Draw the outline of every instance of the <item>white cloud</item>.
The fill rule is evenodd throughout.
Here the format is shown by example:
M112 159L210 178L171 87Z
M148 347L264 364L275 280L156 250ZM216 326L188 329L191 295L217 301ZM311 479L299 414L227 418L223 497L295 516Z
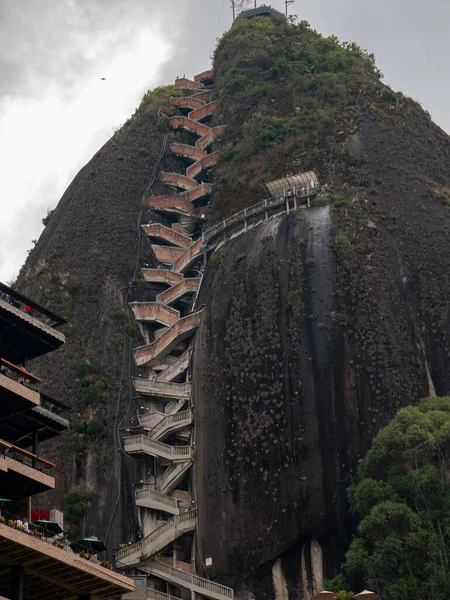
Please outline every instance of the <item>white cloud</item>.
M65 188L82 165L111 135L114 129L128 118L138 104L144 91L156 84L161 67L169 58L172 48L153 24L151 29L144 29L120 41L118 33L108 32L89 46L84 55L89 58L91 66L69 87L51 79L39 93L38 97L5 96L0 102L0 162L3 166L0 182L0 201L2 216L0 223L0 279L6 280L16 274L24 260L32 239L38 237L42 229L41 219L46 213L47 207L54 208ZM87 41L80 35L80 40L83 44Z

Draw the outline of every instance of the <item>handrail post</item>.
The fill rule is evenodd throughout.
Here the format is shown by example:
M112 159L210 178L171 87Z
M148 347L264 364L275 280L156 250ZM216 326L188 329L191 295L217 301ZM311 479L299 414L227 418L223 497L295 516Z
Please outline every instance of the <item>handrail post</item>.
M296 187L293 187L294 206L294 210L298 209L297 208L297 198Z
M265 210L265 219L267 222L268 218L267 204L267 200L266 198L264 202Z

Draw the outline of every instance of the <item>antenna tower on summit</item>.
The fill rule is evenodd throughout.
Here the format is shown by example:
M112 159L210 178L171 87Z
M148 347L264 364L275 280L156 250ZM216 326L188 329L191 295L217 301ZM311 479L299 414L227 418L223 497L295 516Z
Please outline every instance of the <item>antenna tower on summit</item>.
M233 20L235 19L237 14L242 11L246 9L248 6L254 2L254 6L256 9L257 5L257 0L230 0L232 8L233 16Z
M286 18L288 18L288 7L290 4L294 4L295 0L285 0L286 10Z

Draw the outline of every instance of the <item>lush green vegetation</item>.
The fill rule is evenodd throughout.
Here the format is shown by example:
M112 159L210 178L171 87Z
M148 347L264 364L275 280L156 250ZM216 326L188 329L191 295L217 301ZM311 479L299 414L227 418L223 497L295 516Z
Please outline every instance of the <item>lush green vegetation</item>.
M375 438L369 451L359 465L359 483L349 489L348 494L351 511L359 521L357 535L352 542L343 567L345 574L356 584L362 583L380 594L384 600L403 600L408 597L417 600L449 600L450 591L450 398L428 398L417 406L404 408ZM342 586L342 575L334 584Z
M131 117L126 122L124 126L128 125L136 119L140 115L151 109L159 109L168 114L173 114L177 111L170 105L170 98L184 96L186 92L183 88L178 87L174 85L169 85L165 86L160 86L152 90L147 91L142 98L140 103ZM163 120L165 116L161 115L161 119Z
M74 538L78 536L80 531L80 525L82 518L88 513L89 504L93 497L93 492L84 486L73 486L68 493L64 496L63 503L64 515L69 537Z
M74 419L72 420L71 435L71 444L78 462L83 459L90 443L106 433L107 427L105 419L100 416L104 404L107 397L107 388L105 379L100 373L100 368L93 363L81 363L78 367L76 372L78 384L76 391L76 401L74 407Z
M259 185L269 178L281 176L292 170L320 169L320 164L324 157L319 150L328 132L347 131L352 127L351 109L364 92L377 86L380 75L375 65L374 56L351 43L342 43L334 36L324 38L316 32L305 22L295 25L282 18L275 17L238 20L219 42L214 55L218 109L217 114L227 126L227 135L216 172L217 189L226 188L229 202L231 191L242 197L242 187L246 187L246 194L260 194Z

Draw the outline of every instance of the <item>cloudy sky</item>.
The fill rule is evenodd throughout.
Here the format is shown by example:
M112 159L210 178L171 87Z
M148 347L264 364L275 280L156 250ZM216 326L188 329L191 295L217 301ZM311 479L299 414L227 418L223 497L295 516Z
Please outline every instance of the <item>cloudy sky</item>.
M134 110L146 89L172 82L176 75L191 75L208 68L215 41L231 24L230 0L0 0L0 280L7 281L16 275L34 239L39 237L47 210L53 208L76 173ZM450 133L448 46L448 24L450 20L450 3L446 0L379 0L375 3L364 0L297 0L289 9L324 34L336 34L343 41L354 41L373 52L388 84L419 100L443 129ZM268 0L276 8L284 11L284 0Z

